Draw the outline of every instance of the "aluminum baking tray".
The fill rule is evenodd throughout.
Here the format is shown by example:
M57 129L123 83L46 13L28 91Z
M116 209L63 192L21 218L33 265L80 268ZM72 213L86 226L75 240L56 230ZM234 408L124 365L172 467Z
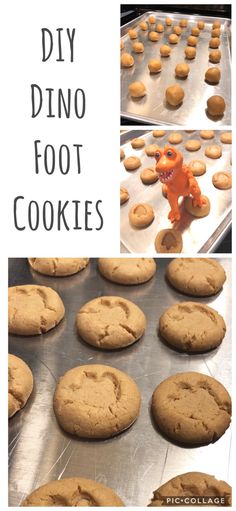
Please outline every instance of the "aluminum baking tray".
M209 50L209 42L211 35L211 27L216 18L176 13L166 13L158 11L150 11L123 26L120 33L126 47L121 51L133 54L135 65L131 68L121 68L121 116L127 119L131 119L141 123L190 126L195 122L196 127L205 126L231 125L231 63L230 48L231 34L230 29L232 21L222 18L217 18L222 23L222 30L220 50L222 54L219 66L221 70L221 79L218 85L208 85L204 78L205 72L209 67L217 65L209 62L208 58ZM138 26L141 21L146 21L151 14L155 15L157 22L164 22L167 16L173 19L176 26L183 17L189 21L188 26L183 32L177 45L170 45L172 49L170 58L161 58L163 67L161 72L157 74L150 74L147 65L150 58L160 58L159 49L162 44L168 43L168 37L172 31L172 27L166 27L158 42L152 42L148 40L148 31L142 31ZM186 61L190 67L190 73L186 80L175 78L175 67L177 63L185 61L184 50L186 46L186 39L191 34L191 29L199 20L203 20L206 28L200 33L196 59ZM221 119L211 118L206 114L206 103L208 98L214 94L223 96L226 103L226 110L224 115ZM184 90L185 94L183 103L178 107L172 107L165 102L165 91L167 87L178 83ZM143 98L134 100L129 96L128 89L129 84L135 81L141 81L146 85L147 93ZM143 54L135 54L132 50L132 44L127 33L130 28L137 28L139 41L143 42L145 49Z
M205 140L200 137L199 131L188 133L179 130L183 137L183 142L174 146L184 154L184 163L196 159L203 159L208 167L205 174L196 178L203 193L210 199L211 205L210 214L203 218L195 218L187 212L182 205L181 210L181 219L176 226L182 234L183 240L183 253L213 252L231 226L231 200L232 190L217 190L212 183L212 175L221 170L231 171L231 144L221 144L219 140L221 131L216 130L214 139ZM144 151L145 147L139 150L133 149L130 142L122 143L137 137L137 131L133 130L127 134L121 136L121 142L126 157L134 155L139 157L142 163L141 167L135 171L126 171L122 160L120 164L120 175L121 185L128 190L130 197L128 201L121 206L120 221L120 239L122 243L129 252L155 254L154 240L157 234L161 229L171 228L172 224L168 219L170 208L168 200L162 194L162 184L158 181L151 185L144 185L140 178L140 173L146 166L155 166L155 158L148 157ZM144 229L136 229L130 225L128 215L129 211L133 205L140 202L148 203L153 207L155 214L154 220L150 226ZM168 135L174 131L166 130L166 135L160 138L154 138L151 131L143 131L139 130L138 135L145 139L146 146L154 143L162 147L168 142ZM214 160L204 156L205 147L212 144L222 145L222 154L221 158ZM197 139L201 141L201 149L193 152L187 151L184 147L185 142L190 139Z
M111 487L120 495L126 505L145 506L149 503L153 490L170 478L180 473L195 470L207 472L230 483L229 468L231 428L214 444L196 448L184 448L173 444L158 433L150 417L150 398L157 384L170 375L182 371L199 371L219 379L230 392L231 382L231 258L219 259L228 274L223 290L216 296L202 299L221 313L226 321L227 329L225 339L219 348L204 355L188 355L179 353L169 348L158 339L157 332L158 319L165 309L173 303L188 299L165 283L164 272L169 260L163 258L157 261L158 267L156 276L146 284L135 286L123 286L106 281L98 274L96 260L92 260L87 268L79 274L66 278L52 278L40 275L29 268L26 259L9 259L9 285L34 283L50 286L60 293L66 308L66 317L60 325L50 332L41 336L27 337L10 336L10 352L23 358L31 367L35 378L34 391L25 408L14 416L9 422L9 505L18 507L25 496L39 485L61 477L82 476L94 479ZM57 380L67 370L77 365L94 363L108 364L126 372L138 383L142 397L142 405L139 418L130 429L109 440L101 441L80 440L63 432L57 424L52 407L52 398ZM75 315L83 303L99 295L113 295L122 296L137 303L147 316L147 328L142 340L122 350L103 352L84 343L77 336L75 330Z

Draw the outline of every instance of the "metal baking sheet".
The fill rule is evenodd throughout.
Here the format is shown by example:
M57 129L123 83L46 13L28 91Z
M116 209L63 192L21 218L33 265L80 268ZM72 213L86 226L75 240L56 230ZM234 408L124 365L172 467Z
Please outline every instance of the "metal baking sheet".
M230 227L231 223L231 202L232 190L217 190L212 183L212 177L214 173L222 170L231 171L231 145L221 143L219 138L222 131L216 130L214 139L205 140L200 137L199 131L188 133L179 130L183 137L183 143L172 145L183 153L185 163L198 159L202 159L206 162L207 170L205 174L196 178L203 194L209 197L211 208L209 215L203 218L195 218L186 211L182 204L181 209L181 219L176 225L183 238L183 253L212 252ZM121 185L128 190L130 197L128 201L121 206L120 221L120 238L122 243L129 252L155 254L155 238L160 229L171 228L172 224L168 219L170 208L168 200L162 195L162 184L158 181L151 185L144 185L140 178L141 171L146 167L155 165L155 158L148 157L145 152L145 147L139 150L133 149L130 142L122 145L126 157L134 155L141 159L142 165L135 171L126 171L122 160L120 164L120 173ZM138 203L149 203L153 208L156 215L151 225L143 229L134 228L129 221L128 214L132 206ZM146 146L154 143L163 148L168 142L168 137L173 131L166 131L166 135L160 138L154 138L151 131L138 131L140 137L145 139ZM218 159L213 160L204 155L205 147L214 144L222 146L222 156ZM201 149L193 152L187 151L184 146L185 142L191 139L197 139L201 141ZM136 138L137 132L133 130L125 136L121 136L121 145L124 140Z
M174 13L165 13L158 11L150 11L121 27L121 34L125 47L122 51L133 54L135 62L134 66L128 69L121 68L121 117L151 124L158 124L190 126L194 125L208 127L231 124L231 68L230 45L231 34L230 29L231 23L229 19L217 18L222 25L222 29L220 49L222 56L219 64L211 64L208 59L212 24L216 18ZM163 44L168 44L168 37L172 31L172 27L165 27L165 31L161 34L159 42L152 42L148 40L148 31L142 31L138 26L141 21L146 21L151 14L155 15L157 22L164 23L167 16L173 19L173 24L178 25L179 21L184 18L188 20L188 27L183 31L178 44L170 45L172 49L170 58L161 58L163 67L161 72L157 74L150 74L147 65L150 58L160 58L159 48ZM200 32L196 58L192 60L186 60L190 68L190 73L186 80L175 78L175 68L177 63L185 61L184 51L187 38L191 33L191 29L199 20L203 20L206 28ZM211 118L206 113L206 100L214 94L223 96L226 103L226 110L224 115L221 119ZM168 86L178 84L184 89L185 95L183 102L179 107L173 107L165 102L165 91ZM128 85L136 80L144 83L148 93L141 99L132 99L129 94ZM135 28L138 32L138 40L144 43L145 51L141 54L135 54L132 50L132 44L127 33L130 28ZM221 79L218 85L210 85L206 83L204 78L206 70L214 66L219 66L221 70ZM154 29L155 25L150 27Z
M199 300L212 306L223 315L227 326L226 336L219 348L203 355L188 355L179 353L165 346L157 336L157 324L160 316L167 307L176 302L189 299L170 287L165 281L164 272L169 260L162 258L157 261L158 267L156 276L147 283L136 286L121 286L105 280L98 273L96 260L91 260L89 266L79 274L66 278L52 278L40 275L30 270L26 259L9 259L9 285L32 283L50 286L61 295L66 308L66 317L60 325L47 334L27 338L10 335L9 351L25 360L33 371L35 382L33 394L25 408L9 420L9 506L19 506L25 496L37 487L50 481L64 477L81 476L94 479L113 488L128 506L147 506L154 490L170 478L187 471L204 471L230 483L229 470L231 427L215 444L194 448L183 448L171 443L157 432L150 415L150 401L153 390L164 378L181 371L199 371L219 379L230 392L231 384L231 259L219 259L228 275L222 291L216 296ZM142 405L139 418L131 428L114 438L104 441L93 441L81 440L65 433L57 424L52 407L52 400L56 382L63 373L76 365L99 363L113 366L128 373L138 384L142 397ZM83 303L99 295L113 295L122 296L133 301L142 308L147 318L146 332L141 340L129 347L120 350L104 352L83 343L77 336L75 330L75 315Z

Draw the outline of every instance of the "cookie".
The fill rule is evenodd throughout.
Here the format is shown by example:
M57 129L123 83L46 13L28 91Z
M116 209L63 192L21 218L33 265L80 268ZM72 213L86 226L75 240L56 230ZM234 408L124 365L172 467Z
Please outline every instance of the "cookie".
M174 132L170 134L168 138L169 143L174 144L178 144L182 142L183 138L181 134L176 132Z
M193 140L188 140L185 144L185 149L192 152L197 151L201 148L201 143L200 141L196 139L197 140L191 139Z
M144 314L140 308L132 302L121 297L105 296L91 300L82 307L77 315L76 322L77 330L82 339L89 344L102 349L113 349L122 348L134 343L143 335L146 325L146 319Z
M230 172L222 171L214 174L212 178L212 182L213 184L217 189L224 190L232 188L232 176Z
M146 167L145 170L144 168L140 174L140 177L143 183L149 185L155 183L159 178L159 176L154 167Z
M141 138L136 138L132 140L131 143L132 148L137 149L139 149L145 146L145 140Z
M208 215L210 211L210 202L207 196L201 195L204 199L204 203L200 206L194 206L193 203L193 198L189 196L184 198L184 206L187 211L192 215L195 217L200 218L204 217Z
M223 505L231 506L231 498L232 488L224 481L218 480L213 476L205 473L197 472L190 472L181 474L164 483L163 485L153 492L153 497L148 507L175 505L169 501L171 498L180 497L204 497L217 498L221 497L225 499L225 504Z
M128 201L129 197L129 194L126 188L122 187L120 187L120 205L121 205Z
M232 144L232 132L224 132L222 133L221 133L220 137L220 141L225 144Z
M190 170L194 176L199 176L203 175L206 171L206 165L204 161L202 160L193 160L188 163L188 166Z
M132 156L131 157L127 157L124 161L124 166L126 170L130 171L135 170L141 166L141 161L138 157Z
M112 367L105 365L92 364L75 367L64 374L60 379L55 390L53 402L54 411L59 424L65 431L83 438L108 438L115 435L131 426L138 416L140 407L141 399L139 390L135 382L125 373Z
M36 271L42 274L55 277L62 277L71 275L79 272L85 268L88 264L89 260L88 258L28 258L28 261L31 267Z
M226 275L224 270L220 263L216 259L202 258L179 258L171 261L167 267L166 276L168 280L176 289L185 294L195 296L210 296L219 292L223 285L226 279Z
M136 227L137 228L144 228L150 225L154 219L155 214L153 208L148 204L142 203L138 203L140 204L136 204L130 209L129 214L129 220L132 226Z
M188 445L202 445L214 442L223 435L229 426L231 421L231 398L224 386L214 378L204 374L196 372L183 372L171 376L160 383L155 390L152 397L152 411L154 419L159 429L169 438L175 442Z
M49 287L34 285L23 285L10 287L8 293L8 324L10 333L25 336L30 336L44 333L53 328L63 319L65 312L63 303L58 293Z
M205 149L205 156L209 157L207 158L215 159L220 158L222 155L222 151L221 147L215 144L208 146Z
M155 239L155 248L157 252L162 253L179 253L182 251L183 245L182 236L180 232L174 229L164 229L160 231L159 231Z
M147 146L146 145L145 152L147 156L154 157L154 156L156 152L159 148L157 144L151 144Z
M131 285L140 284L145 282L151 279L154 275L156 271L156 264L153 258L100 258L98 261L98 267L102 275L110 281L125 285Z
M174 304L163 313L159 321L159 331L162 338L171 346L187 353L204 352L215 348L220 345L225 335L226 327L223 317L217 311L205 304L198 302L194 302L188 301Z
M106 506L123 507L124 505L120 498L115 493L112 489L95 481L78 477L71 478L66 478L52 481L40 487L35 490L23 500L21 506L26 507L39 507L43 506L48 507L54 506L63 507L97 507Z
M166 131L162 130L153 130L152 133L153 137L158 138L163 137L166 133Z
M32 392L33 388L33 376L31 371L28 365L20 358L9 353L8 358L8 417L10 418L17 412L24 407L30 396Z
M215 134L216 133L212 130L201 130L200 133L200 137L204 139L210 139L214 138Z

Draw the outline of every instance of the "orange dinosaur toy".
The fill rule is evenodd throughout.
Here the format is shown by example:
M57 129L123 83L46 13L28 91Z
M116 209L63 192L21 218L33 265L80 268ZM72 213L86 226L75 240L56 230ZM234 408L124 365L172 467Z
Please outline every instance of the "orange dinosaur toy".
M178 204L178 200L180 196L193 196L193 207L197 206L201 207L206 202L202 196L201 191L195 178L187 165L183 164L183 154L176 149L170 146L166 146L164 149L158 148L155 154L156 164L156 171L159 175L159 179L163 184L164 192L166 193L171 209L168 216L169 220L173 223L180 219L180 212Z

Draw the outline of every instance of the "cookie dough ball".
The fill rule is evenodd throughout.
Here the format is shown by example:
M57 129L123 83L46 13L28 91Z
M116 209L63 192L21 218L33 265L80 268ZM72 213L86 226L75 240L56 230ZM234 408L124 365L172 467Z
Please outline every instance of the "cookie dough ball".
M220 263L216 259L204 258L180 258L172 260L167 267L166 275L167 279L172 285L175 288L179 291L185 294L195 296L210 296L214 295L220 291L226 279L226 275L224 270Z
M221 157L222 155L222 150L220 146L218 145L212 144L214 145L207 146L205 149L205 156L212 159L217 159Z
M166 89L165 96L168 103L173 106L177 106L181 104L183 100L184 96L184 90L178 85L175 85L171 86Z
M171 26L172 24L172 19L168 17L165 19L165 22L166 26Z
M204 22L200 20L199 22L198 20L197 27L201 30L203 30L205 27L205 23Z
M136 98L140 98L146 95L146 88L145 86L142 82L138 81L134 81L136 82L132 82L129 86L128 89L131 96L132 97Z
M175 34L170 34L168 38L169 43L172 44L177 44L179 41L179 37Z
M217 49L215 50L210 51L209 56L209 61L213 63L219 63L221 59L221 54L220 50Z
M153 130L152 133L153 137L158 138L163 137L166 133L166 131L162 130Z
M134 29L129 29L128 32L129 38L132 39L136 39L137 37L137 31Z
M131 141L131 146L135 149L139 149L145 146L145 140L141 138L136 138Z
M124 160L124 165L126 170L130 171L135 170L141 166L141 161L138 157L132 156L130 156Z
M200 206L194 206L192 197L189 196L184 198L184 204L185 208L191 215L195 217L200 218L204 217L208 215L210 211L210 203L209 198L203 195L204 203Z
M225 171L221 171L214 174L212 178L212 182L213 184L217 189L224 190L232 188L232 177L231 173Z
M219 68L217 67L211 67L206 71L205 76L205 81L211 84L218 84L220 80L221 76L221 72Z
M134 53L143 53L144 51L144 46L142 42L137 41L135 42L134 42L132 46Z
M176 230L172 229L164 229L160 231L159 232L155 239L155 248L158 253L179 253L182 251L183 245L182 236L180 232Z
M214 138L215 134L213 130L201 130L200 133L200 137L204 139L210 139Z
M120 148L120 160L122 160L125 156L125 154L123 148Z
M207 101L207 110L208 114L214 117L218 117L223 115L225 111L226 105L223 97L218 95L213 95L215 96L211 96Z
M181 78L186 78L188 75L190 71L188 64L184 63L178 63L175 68L175 73L176 77Z
M156 23L156 19L154 15L150 15L149 18L149 23L152 24Z
M139 26L141 30L145 31L148 30L148 23L146 22L140 22Z
M186 28L188 24L188 20L187 19L184 19L180 20L180 24L179 22L180 27L185 28Z
M153 31L151 31L150 33L149 31L148 37L150 41L155 42L159 40L159 36L157 32Z
M200 29L197 27L193 27L191 31L191 35L197 37L200 35Z
M148 62L148 66L150 73L158 73L160 72L162 68L162 64L160 60L158 59L150 59Z
M134 59L132 55L128 53L124 52L121 56L120 62L121 60L121 66L125 68L128 68L133 66L134 64Z
M185 49L185 55L186 59L191 60L195 58L196 56L196 49L194 47L188 46Z
M173 29L173 33L177 35L177 36L181 35L182 31L182 30L180 26L174 26Z
M125 285L137 285L149 281L154 275L156 271L156 264L153 258L100 258L98 261L98 267L101 274L110 281L120 284Z
M164 44L160 46L160 55L163 57L169 57L170 53L171 53L171 49L168 45Z
M196 47L194 46L196 46L198 42L198 38L194 36L190 35L187 39L187 44L190 46Z
M217 20L212 24L212 29L221 28L221 22Z
M24 407L28 400L32 392L33 388L33 375L28 365L20 358L9 353L8 358L8 417L11 417L17 412Z
M145 228L149 226L152 222L154 218L154 211L152 207L148 204L143 203L139 203L139 204L134 205L131 209L129 213L129 220L132 226L136 227L137 228Z
M183 138L181 134L177 132L174 132L170 134L168 138L168 142L175 145L176 144L178 144L182 142Z
M214 37L220 37L221 33L221 30L218 28L214 28L216 29L212 29L211 36Z
M164 28L163 24L157 24L156 29L156 31L160 33L164 32Z
M147 156L154 157L155 155L155 154L159 148L157 144L148 144L150 145L146 146L145 151L147 155Z
M198 151L201 147L201 142L199 140L191 139L193 140L188 140L185 144L185 149L191 152Z
M155 183L159 179L159 175L156 171L154 167L146 167L140 174L141 182L142 180L143 184L148 185Z
M213 37L215 38L211 38L209 43L209 47L215 49L217 49L219 47L220 43L220 39L217 37Z
M188 166L190 170L194 176L199 176L203 175L206 171L206 165L204 161L202 160L193 160L188 163Z
M120 43L120 49L121 51L124 47L125 46L123 41L121 38Z
M232 132L225 132L220 135L220 141L225 144L232 144Z
M122 187L120 187L120 205L121 205L127 202L129 198L129 194L126 188Z

